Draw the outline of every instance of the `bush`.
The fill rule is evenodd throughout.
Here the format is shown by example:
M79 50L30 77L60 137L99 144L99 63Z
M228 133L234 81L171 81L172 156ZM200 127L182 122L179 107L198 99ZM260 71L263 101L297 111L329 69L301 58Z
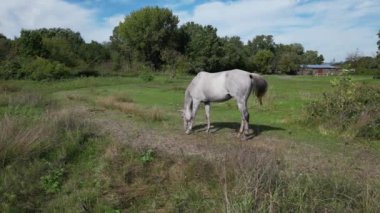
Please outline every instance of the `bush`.
M23 75L21 71L21 62L18 60L11 60L6 62L0 66L0 78L3 79L7 80L10 79L19 79L23 78Z
M87 120L85 112L72 110L62 110L42 114L40 117L33 119L12 116L0 118L0 201L0 212L31 212L35 211L43 206L46 207L46 202L52 199L54 195L60 192L66 179L71 165L76 162L79 155L92 145L92 141L97 139L97 130L95 126Z
M380 140L380 110L379 106L380 100L380 87L363 84L359 84L352 82L350 78L345 77L339 80L334 80L332 83L333 88L330 92L324 93L322 98L307 105L305 110L306 112L306 121L318 125L322 131L332 131L340 133L349 138L362 137L368 139Z
M380 73L380 69L374 69L358 68L360 69L355 69L357 70L353 73L351 74L360 75L379 75Z
M145 71L140 74L140 78L145 82L149 82L154 80L154 77L152 73Z
M46 80L60 79L65 78L69 76L69 72L66 66L58 62L50 61L46 59L39 57L36 58L36 59L31 62L24 65L22 69L26 75L27 78L31 78L33 80L41 80L48 79Z
M0 67L0 78L8 80L9 79L21 79L44 80L52 80L66 78L70 75L68 68L65 65L55 61L51 61L47 59L39 57L35 58L29 58L17 58L4 63Z
M98 77L100 75L99 72L100 71L89 69L84 69L86 70L81 70L76 73L75 76L80 77Z

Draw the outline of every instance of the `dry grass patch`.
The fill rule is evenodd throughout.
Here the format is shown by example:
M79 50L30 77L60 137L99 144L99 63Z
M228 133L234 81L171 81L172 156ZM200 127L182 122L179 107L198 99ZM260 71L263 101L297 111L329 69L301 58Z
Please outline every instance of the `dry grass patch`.
M43 106L48 103L41 94L33 92L21 92L23 93L18 93L10 97L9 101L9 105L16 106L30 106L32 107Z
M214 169L211 164L200 159L179 159L157 153L151 161L147 162L142 159L141 153L147 153L142 149L133 151L123 143L111 142L107 148L104 156L108 166L104 168L103 173L104 182L108 183L106 196L108 200L116 201L118 208L123 211L164 212L193 211L208 212L212 209L222 209L217 201L219 196L213 184L209 185L211 181L217 182L217 177Z
M113 98L115 101L120 102L133 103L134 101L130 96L128 93L118 93L110 97Z
M0 93L11 93L20 91L21 89L17 86L7 83L3 81L2 81L0 85Z
M9 102L9 95L5 93L0 93L0 106L7 106Z
M66 98L72 101L76 101L87 102L89 99L86 97L82 95L74 94L69 94L65 96L67 97Z
M8 109L12 107L26 107L33 108L37 109L37 108L41 109L46 107L55 105L56 102L43 96L43 95L34 91L30 91L15 89L7 89L3 92L0 91L0 106L5 106L9 107ZM0 89L4 89L5 88L0 88Z
M10 160L15 159L20 160L27 159L45 152L56 145L55 141L59 141L62 134L68 131L75 131L79 129L90 128L90 126L85 118L83 110L71 110L65 109L63 110L46 113L35 119L31 120L26 118L5 116L0 121L0 161L2 166L6 165Z
M1 166L5 165L11 160L17 158L28 158L32 155L38 150L38 152L42 152L47 149L50 145L46 142L51 135L51 127L44 122L48 120L42 120L39 122L33 122L29 123L26 119L5 116L4 118L0 120L0 156Z
M97 99L96 103L108 109L117 110L127 114L130 114L143 119L143 120L157 122L162 121L165 119L164 112L157 107L149 108L148 109L140 107L135 104L131 102L121 102L114 98L116 97L110 96L112 97L108 97Z

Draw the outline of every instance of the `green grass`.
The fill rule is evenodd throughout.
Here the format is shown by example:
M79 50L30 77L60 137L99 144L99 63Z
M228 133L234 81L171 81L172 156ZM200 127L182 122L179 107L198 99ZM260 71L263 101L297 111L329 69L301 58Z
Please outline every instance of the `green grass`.
M156 75L153 81L147 82L138 77L109 77L74 79L55 82L12 81L0 82L0 212L34 211L61 212L217 212L225 211L236 212L379 212L380 182L375 178L378 173L379 150L366 145L373 142L354 141L348 144L337 135L327 134L313 127L301 124L303 106L330 89L330 81L337 77L279 76L266 76L270 86L263 107L259 105L253 96L248 100L252 127L260 131L258 139L242 142L231 141L231 134L235 134L234 127L238 128L240 117L234 101L211 105L211 123L227 127L210 135L201 132L185 137L178 111L182 108L184 90L192 78L186 75L171 81L165 76ZM158 151L151 147L129 147L130 143L140 139L143 133L155 131L151 139L174 136L179 140L184 139L188 144L200 140L207 151L221 150L222 157L215 161L186 155L172 156ZM135 127L125 129L128 137L120 142L95 122L97 117L130 123ZM353 80L380 86L379 82L368 77L354 76ZM204 109L198 111L197 124L204 123ZM85 106L90 110L83 110L80 106Z
M147 82L138 77L114 77L92 78L74 79L55 82L46 82L40 83L29 81L9 81L6 85L14 85L25 90L36 90L45 95L54 97L58 102L65 104L86 104L93 107L99 107L99 99L116 96L120 99L123 95L132 101L136 108L143 108L147 111L153 109L163 114L165 118L157 119L164 122L168 130L174 129L180 131L182 125L177 111L182 108L184 91L191 80L190 76L184 76L174 80L170 80L165 76L156 76L153 81ZM339 77L285 76L265 76L269 83L269 90L264 100L264 105L260 106L253 95L249 100L249 110L251 114L251 125L265 125L266 130L262 131L262 135L271 135L312 144L316 144L329 150L338 148L342 139L334 135L325 134L317 129L306 127L298 122L303 118L302 111L305 104L320 97L322 93L331 89L330 82ZM233 99L227 102L212 104L211 109L211 122L216 123L239 123L240 115ZM370 84L379 85L378 81L366 76L352 76L353 80ZM205 123L203 109L201 106L195 124ZM0 112L18 113L13 108L0 107ZM163 128L160 122L150 122L150 127ZM30 114L36 113L26 107L21 109ZM145 122L144 116L139 115L137 120Z
M269 83L269 91L264 101L264 105L260 106L253 95L249 100L249 110L251 114L251 124L256 125L264 125L273 130L264 131L262 134L267 135L274 135L305 142L318 143L318 140L337 141L341 141L334 136L328 135L312 129L308 129L303 125L299 125L298 122L302 117L302 109L305 104L320 97L322 93L331 89L330 85L330 81L338 77L322 77L298 76L266 76ZM59 82L58 85L51 83L51 87L43 86L42 91L49 91L60 100L66 102L65 97L75 95L86 100L81 101L96 107L96 99L124 94L133 101L136 106L149 109L153 108L160 109L168 119L164 121L168 124L169 128L178 130L182 127L177 111L182 108L183 102L183 94L187 84L191 81L191 77L183 77L179 79L170 81L164 76L156 76L154 80L150 82L145 82L138 78L92 78L88 81L73 80L75 83L69 81L65 82ZM241 118L234 101L231 100L224 103L212 103L211 108L211 118L213 123L238 123ZM374 84L379 83L369 77L353 76L354 80ZM204 123L204 111L202 106L198 113L196 123L200 124ZM151 125L161 128L162 125L158 123ZM328 143L328 146L335 146L337 143Z

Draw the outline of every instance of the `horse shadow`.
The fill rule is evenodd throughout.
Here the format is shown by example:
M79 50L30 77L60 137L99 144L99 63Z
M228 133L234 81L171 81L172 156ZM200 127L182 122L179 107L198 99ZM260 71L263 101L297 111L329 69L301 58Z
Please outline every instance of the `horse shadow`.
M248 139L252 139L254 137L259 135L264 132L269 131L284 131L285 129L278 127L271 126L267 125L257 124L250 124L249 127L250 131L248 135L246 135L247 140ZM233 130L238 131L240 127L240 123L236 122L213 122L215 123L211 123L210 133L215 133L221 130L225 129L229 129ZM194 132L201 132L206 130L207 126L207 124L200 124L194 126L193 129Z

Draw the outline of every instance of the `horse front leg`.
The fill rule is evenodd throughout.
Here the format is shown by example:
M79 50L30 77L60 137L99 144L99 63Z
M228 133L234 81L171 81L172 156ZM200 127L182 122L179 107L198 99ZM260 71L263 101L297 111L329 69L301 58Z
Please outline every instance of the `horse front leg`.
M211 127L210 122L210 104L211 103L207 102L205 104L205 110L207 122L207 127L206 132L209 133L210 129L210 125Z
M237 137L240 138L240 137L243 132L245 124L245 122L242 118L240 128L238 132Z
M195 120L195 117L199 107L200 103L200 101L193 100L192 111L191 118L188 125L188 129L186 130L186 134L190 134L191 130L192 130L193 124Z

